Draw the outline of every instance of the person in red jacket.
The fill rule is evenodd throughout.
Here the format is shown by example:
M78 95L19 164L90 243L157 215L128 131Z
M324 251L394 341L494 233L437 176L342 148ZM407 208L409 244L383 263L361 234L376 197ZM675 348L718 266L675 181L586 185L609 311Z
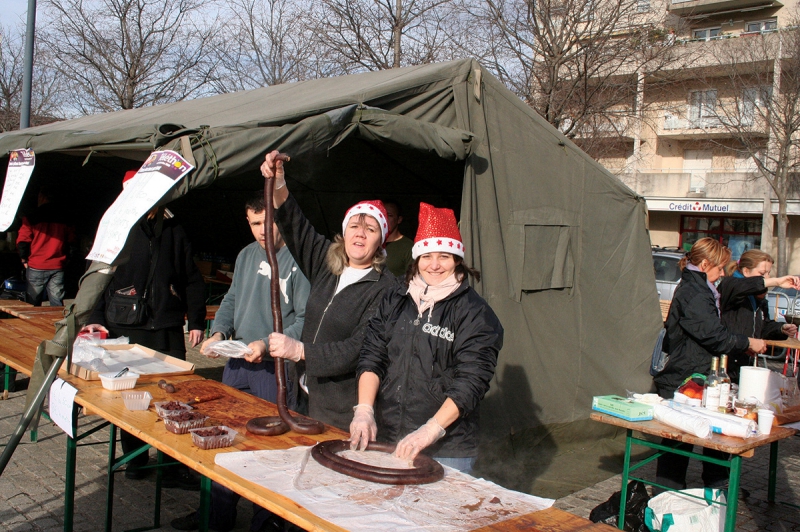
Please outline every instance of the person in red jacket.
M67 216L60 206L51 202L52 195L45 186L39 190L37 209L28 216L23 217L17 240L17 246L22 262L26 269L28 302L40 306L46 289L50 306L62 306L65 293L64 288L64 269L68 260L69 248L76 240L74 228L67 223Z

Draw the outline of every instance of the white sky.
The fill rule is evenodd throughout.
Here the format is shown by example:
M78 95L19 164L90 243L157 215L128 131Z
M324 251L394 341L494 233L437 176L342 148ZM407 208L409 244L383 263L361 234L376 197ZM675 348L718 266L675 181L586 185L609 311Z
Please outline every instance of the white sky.
M21 21L24 23L26 19L27 5L28 4L27 0L0 0L0 23L4 26L12 26Z

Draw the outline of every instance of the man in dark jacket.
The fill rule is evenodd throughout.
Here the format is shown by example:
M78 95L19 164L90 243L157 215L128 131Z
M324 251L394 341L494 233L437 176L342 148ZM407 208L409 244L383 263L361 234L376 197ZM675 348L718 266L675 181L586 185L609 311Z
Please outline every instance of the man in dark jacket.
M203 339L206 311L204 281L194 261L190 243L184 229L172 219L157 220L159 209L154 209L131 229L126 246L130 251L129 260L117 268L103 298L99 300L84 331L107 331L110 337L128 336L130 341L183 360L186 356L184 324L188 317L189 338L193 347ZM146 313L141 323L121 324L109 320L112 315L107 311L114 293L146 295ZM147 464L149 457L146 451L130 461L125 473L127 479L141 479L148 471L139 469ZM172 481L180 487L195 488L195 482L189 478L188 471L184 470L165 479L168 487ZM122 450L127 453L143 446L142 441L126 432L121 433ZM153 273L148 286L151 268Z

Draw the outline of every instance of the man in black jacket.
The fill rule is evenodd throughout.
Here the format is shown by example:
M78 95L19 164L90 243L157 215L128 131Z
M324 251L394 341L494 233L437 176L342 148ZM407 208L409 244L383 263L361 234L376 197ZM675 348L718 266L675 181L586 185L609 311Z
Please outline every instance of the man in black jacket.
M154 209L131 229L126 247L130 250L129 260L117 268L103 298L99 300L84 331L105 331L112 337L128 336L130 341L183 360L186 356L184 324L188 316L189 338L193 347L202 341L206 314L204 281L194 261L190 243L184 229L172 219L157 220L158 209ZM115 293L145 296L146 313L141 323L113 323L113 314L106 312ZM139 469L148 463L149 453L142 453L129 462L125 474L127 479L143 479L147 471ZM123 431L121 437L123 451L127 453L143 446L143 441ZM165 479L168 487L170 482L177 477L178 487L195 488L195 483L188 478L188 470Z

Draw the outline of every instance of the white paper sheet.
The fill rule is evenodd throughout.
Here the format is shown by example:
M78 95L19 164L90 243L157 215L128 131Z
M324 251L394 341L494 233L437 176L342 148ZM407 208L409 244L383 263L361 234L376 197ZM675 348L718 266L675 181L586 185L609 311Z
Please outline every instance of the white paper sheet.
M135 175L126 185L122 192L101 219L92 249L86 259L111 264L122 249L133 225L146 213L187 173L194 168L177 153L167 150L152 153Z
M76 388L59 378L55 380L51 386L49 393L49 416L69 437L74 438L73 430L73 410L74 398L78 391Z
M14 220L21 200L27 187L29 180L35 165L35 155L32 149L21 149L12 151L9 155L9 160L0 207L0 231L5 231L10 227Z
M289 498L320 517L353 532L382 530L407 531L449 532L471 530L516 517L549 508L554 501L505 489L491 482L472 477L445 466L445 479L427 485L401 486L378 484L353 478L333 471L317 463L310 455L310 447L297 447L286 450L219 453L215 458L216 463L243 478ZM386 467L401 467L408 464L384 453L345 451L342 456Z

